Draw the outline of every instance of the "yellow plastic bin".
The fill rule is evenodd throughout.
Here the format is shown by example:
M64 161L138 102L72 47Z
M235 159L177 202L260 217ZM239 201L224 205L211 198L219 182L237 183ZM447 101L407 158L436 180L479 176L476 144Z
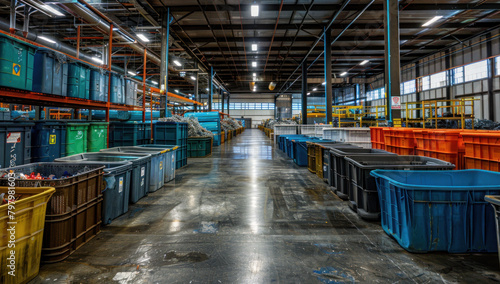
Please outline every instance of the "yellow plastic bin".
M14 219L9 218L9 209L7 204L0 205L0 225L2 232L0 235L0 283L9 284L26 283L38 275L40 263L47 202L56 190L51 187L25 188L19 187L15 189L15 196L21 198L15 202ZM7 187L0 187L0 193L9 194ZM11 236L10 232L14 232L14 243L9 243ZM16 259L13 261L8 259L11 255L12 250ZM14 226L16 230L6 231ZM17 224L9 224L9 222L17 222ZM12 277L12 268L15 269ZM7 195L3 198L7 201ZM14 265L9 268L10 264Z

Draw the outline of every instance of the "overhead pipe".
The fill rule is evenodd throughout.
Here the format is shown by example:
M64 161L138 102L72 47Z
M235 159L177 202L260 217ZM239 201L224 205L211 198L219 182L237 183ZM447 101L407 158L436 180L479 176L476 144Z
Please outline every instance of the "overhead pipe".
M101 30L104 33L110 33L110 25L98 16L78 3L65 3L60 5L65 8L70 12L81 18L86 22L90 24L95 24L97 28ZM128 46L134 50L138 53L143 54L145 49L142 45L140 45L134 37L130 35L127 35L125 31L121 29L117 31L112 31L113 35L113 38L122 41L130 41L130 39L136 41L132 43ZM161 65L161 59L157 56L151 52L147 52L147 59L156 64L157 65Z

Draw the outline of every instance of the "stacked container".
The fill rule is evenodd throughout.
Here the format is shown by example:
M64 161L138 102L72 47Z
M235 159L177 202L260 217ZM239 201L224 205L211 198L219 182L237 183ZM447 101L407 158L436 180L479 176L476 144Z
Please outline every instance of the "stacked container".
M33 92L57 95L66 97L68 88L67 86L68 80L68 65L63 55L47 50L37 50L34 59L34 69L37 72L33 72Z
M0 35L0 71L0 86L21 89L31 91L33 86L33 72L35 48L32 46L12 38Z
M67 92L67 96L70 97L84 99L89 99L90 87L90 69L85 65L81 63L77 62L73 62L68 64L68 81L67 85L68 87Z

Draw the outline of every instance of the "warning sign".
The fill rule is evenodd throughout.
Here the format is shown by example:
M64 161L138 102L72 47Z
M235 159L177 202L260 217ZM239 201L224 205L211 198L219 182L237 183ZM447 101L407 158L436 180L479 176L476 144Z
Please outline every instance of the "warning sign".
M393 96L392 98L391 109L401 109L401 103L400 96Z
M7 139L6 143L20 143L21 141L21 132L12 132L7 134Z
M13 63L13 67L12 72L13 75L20 76L21 68L21 66L19 64Z
M52 145L56 144L56 135L50 135L49 138L49 144Z

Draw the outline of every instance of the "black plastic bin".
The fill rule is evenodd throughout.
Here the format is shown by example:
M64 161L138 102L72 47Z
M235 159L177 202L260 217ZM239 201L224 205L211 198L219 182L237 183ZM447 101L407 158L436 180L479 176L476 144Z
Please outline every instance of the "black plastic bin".
M323 163L327 165L326 171L328 172L326 174L327 178L327 182L330 187L333 187L332 191L333 190L335 189L335 175L331 174L335 172L334 171L332 163L330 163L331 159L331 155L330 151L334 149L341 149L339 148L346 149L362 149L361 147L354 145L346 143L339 143L335 145L330 145L326 146L324 151L323 152ZM325 177L325 172L324 175Z
M334 181L332 186L335 187L335 192L337 196L344 200L349 199L349 181L348 162L344 158L348 156L365 155L391 155L393 156L397 154L388 152L384 150L376 149L368 149L360 148L354 149L332 149L330 152L330 173L332 176L332 180ZM354 210L356 210L355 202L352 202L348 205Z
M380 205L375 178L370 175L371 171L376 169L393 170L453 170L456 166L445 161L428 157L418 156L399 156L395 155L391 156L385 155L359 155L344 157L348 163L350 175L350 184L353 189L351 198L357 206L357 214L364 219L371 220L376 220L380 219Z

